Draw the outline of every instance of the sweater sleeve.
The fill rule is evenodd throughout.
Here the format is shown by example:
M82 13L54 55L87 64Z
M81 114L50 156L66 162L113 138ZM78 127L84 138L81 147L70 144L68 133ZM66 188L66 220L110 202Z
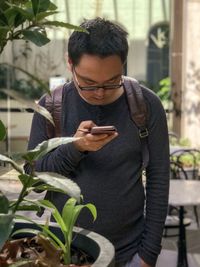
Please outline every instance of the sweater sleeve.
M35 162L35 171L43 171L56 172L63 175L68 175L73 172L79 163L82 158L85 157L85 154L77 150L72 142L65 145L61 145L52 151L47 154L41 159ZM39 144L44 141L48 139L46 128L46 120L43 116L36 112L34 112L32 123L28 147L29 150L33 149ZM44 96L40 101L40 105L44 106L45 98L44 100ZM24 168L26 172L29 172L29 167L27 163Z
M148 139L149 155L149 164L146 170L146 197L145 220L145 224L142 238L139 249L139 254L142 259L146 262L152 266L155 266L156 261L161 249L161 242L165 220L166 218L168 206L169 182L169 151L168 132L165 112L159 99L155 95L150 101L149 112L150 116L149 123L149 135Z

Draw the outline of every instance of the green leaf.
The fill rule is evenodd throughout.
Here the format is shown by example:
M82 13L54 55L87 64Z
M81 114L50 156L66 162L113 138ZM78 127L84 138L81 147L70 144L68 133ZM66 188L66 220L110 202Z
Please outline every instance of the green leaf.
M60 13L57 11L49 11L47 12L41 12L36 15L37 22L38 21L43 20L45 18L54 14Z
M3 41L7 41L5 40L6 38L7 34L10 29L8 26L0 26L0 42L2 40Z
M97 216L97 214L96 209L94 205L90 203L83 205L79 205L75 206L73 217L73 220L72 224L75 225L77 219L80 213L83 208L88 208L91 213L93 217L93 220L95 220Z
M24 20L32 21L34 17L34 15L29 8L29 10L28 10L18 7L20 6L12 5L12 10L16 11L16 12L21 14L23 16Z
M11 26L15 25L14 24L15 18L18 13L17 11L11 8L9 8L9 9L5 11L5 15L6 15L8 21L8 25Z
M35 182L35 179L31 176L26 174L22 174L18 176L21 182L25 187L26 185L26 188L28 188L32 186Z
M64 222L59 212L54 204L47 200L41 200L37 201L41 204L42 204L42 205L45 209L46 207L51 209L52 211L52 215L58 224L61 229L61 230L63 233L64 235L66 232L66 227Z
M7 162L5 163L10 163L13 167L13 168L19 172L19 173L23 174L23 169L15 162L11 159L1 154L0 155L0 161Z
M39 234L41 231L39 230L28 228L25 228L17 230L12 233L12 237L18 234L25 233L25 234L29 233L35 235Z
M10 235L12 231L14 223L14 219L13 221L14 216L11 214L0 214L0 252L2 248L5 242L6 242Z
M65 193L67 193L70 197L74 197L79 203L80 199L81 191L79 186L76 183L69 179L63 176L56 173L42 172L36 172L37 177L43 181L44 182L61 190Z
M40 153L40 151L38 150L34 150L36 151L28 151L24 153L21 154L21 157L26 160L26 161L30 163L34 161L38 156Z
M91 213L93 217L94 222L95 221L97 217L97 212L96 208L93 204L89 203L85 205L84 204L85 208L89 209L89 210Z
M57 8L57 6L53 3L50 1L50 4L48 10L56 10Z
M74 215L74 211L76 203L77 203L76 199L72 198L70 198L65 204L62 211L62 216L63 220L65 223L67 231L67 235L65 236L65 240L67 240L68 244L71 244L72 235L73 229L74 223L73 225L74 220L73 219Z
M36 160L41 159L41 158L52 150L58 147L58 146L70 143L79 139L80 138L70 137L55 137L57 138L53 138L46 141L43 141L41 144L37 145L35 149L30 151L40 151L40 152L35 159Z
M50 1L48 0L31 0L32 4L33 11L35 16L40 12L43 12L48 10L50 3Z
M26 30L22 31L22 35L23 34L25 39L29 41L30 41L36 45L40 47L50 42L50 39L48 38L42 33L38 30L34 29L36 30Z
M39 4L40 0L31 0L32 3L32 7L34 15L36 16L38 12L39 8Z
M32 100L30 100L24 99L23 95L13 90L9 89L10 90L4 89L0 89L0 91L4 92L7 95L15 99L19 102L26 106L28 108L30 108L37 112L43 116L54 125L54 122L52 116L49 111L45 108L36 103Z
M6 129L2 121L0 119L0 141L4 140L6 136Z
M56 188L53 186L46 184L42 184L42 185L31 187L33 188L28 188L31 190L35 190L36 192L39 191L44 192L42 191L47 191L58 192L63 193L63 189Z
M5 213L3 214L8 214L9 208L9 201L5 195L3 195L3 194L0 190L0 214Z
M5 15L1 10L0 8L0 25L3 26L8 26L8 21Z
M97 215L96 209L94 205L90 203L83 205L76 205L76 201L74 198L70 198L66 203L62 211L62 217L67 229L68 236L65 238L68 239L68 243L71 245L73 228L82 209L84 208L88 208L92 215L94 220L96 219Z
M20 211L37 211L37 212L41 210L41 209L38 205L28 204L30 205L26 204L28 205L24 204L21 204L19 205L17 210Z
M59 21L46 21L42 23L43 25L48 26L63 27L69 29L73 29L73 30L82 32L89 33L86 29L83 29L83 28L72 24Z

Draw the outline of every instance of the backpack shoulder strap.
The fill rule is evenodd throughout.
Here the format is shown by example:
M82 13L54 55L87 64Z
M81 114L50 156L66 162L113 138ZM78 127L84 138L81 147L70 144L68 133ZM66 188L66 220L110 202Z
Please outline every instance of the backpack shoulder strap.
M143 94L142 89L137 80L128 77L124 77L124 87L127 99L129 109L131 118L136 125L138 129L139 135L141 141L142 151L142 157L143 163L142 161L143 168L147 168L149 160L148 139L148 131L147 127L148 113L147 107L144 98Z
M61 120L62 102L62 98L64 85L61 85L54 89L51 93L51 95L46 95L45 100L45 105L46 109L50 112L52 116L54 121L55 127L48 121L46 123L46 127L48 138L59 137L61 136Z

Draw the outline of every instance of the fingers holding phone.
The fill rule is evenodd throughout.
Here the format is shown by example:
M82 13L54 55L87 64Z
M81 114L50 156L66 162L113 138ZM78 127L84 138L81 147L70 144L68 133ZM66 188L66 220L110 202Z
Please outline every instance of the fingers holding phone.
M82 152L87 151L96 151L100 149L112 140L117 137L118 134L116 128L113 126L97 126L91 121L83 121L79 126L75 135L73 136L77 137L81 137L80 139L75 141L74 143L77 149Z

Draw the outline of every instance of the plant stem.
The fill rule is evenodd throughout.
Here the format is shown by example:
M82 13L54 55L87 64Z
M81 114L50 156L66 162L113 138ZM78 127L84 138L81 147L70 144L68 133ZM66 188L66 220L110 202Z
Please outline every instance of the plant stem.
M33 164L32 162L29 162L31 170L30 175L26 182L24 183L21 191L17 200L15 204L12 212L13 214L17 212L15 211L17 211L20 204L23 200L24 198L27 194L28 193L27 190L29 183L32 178L32 175L34 171Z
M29 180L30 182L31 176L28 180L27 178L27 181L23 186L18 198L17 202L15 204L12 212L13 214L17 212L16 211L18 210L19 205L23 200L27 192L26 191L28 186Z

